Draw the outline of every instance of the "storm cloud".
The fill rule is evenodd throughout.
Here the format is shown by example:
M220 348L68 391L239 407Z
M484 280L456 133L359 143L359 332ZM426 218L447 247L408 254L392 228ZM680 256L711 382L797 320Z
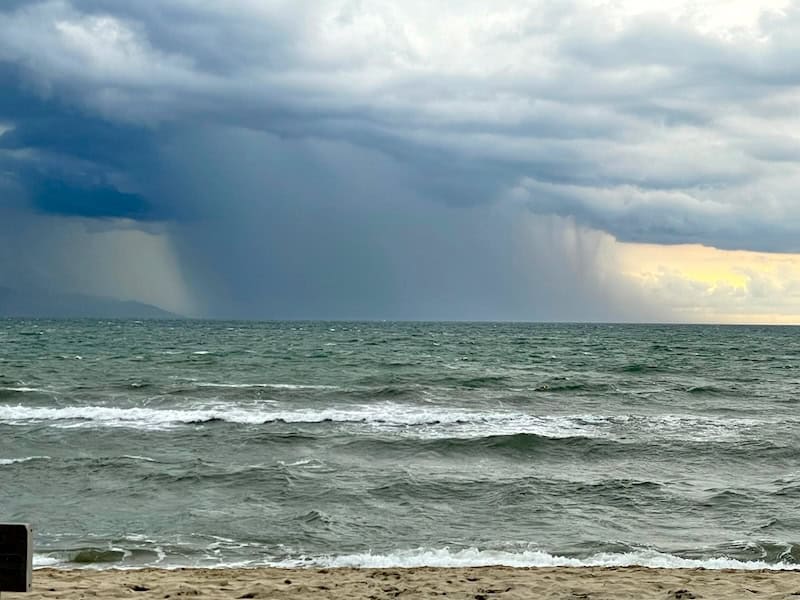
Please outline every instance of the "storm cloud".
M615 270L614 243L702 244L719 248L781 252L800 252L800 205L794 195L800 181L798 128L800 8L779 0L755 10L747 3L667 4L517 1L447 3L358 1L280 2L184 0L122 3L105 0L35 0L0 4L0 209L7 252L21 258L0 262L0 283L35 285L74 288L88 285L85 279L51 276L64 243L25 234L15 223L49 223L131 252L158 239L158 249L144 252L158 278L139 287L170 289L159 304L196 315L283 318L366 318L626 320L673 318ZM94 280L94 289L113 295L134 294L123 273Z

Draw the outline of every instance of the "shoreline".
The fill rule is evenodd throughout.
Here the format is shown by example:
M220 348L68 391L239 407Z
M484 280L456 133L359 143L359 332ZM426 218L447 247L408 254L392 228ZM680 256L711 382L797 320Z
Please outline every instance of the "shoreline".
M673 598L677 599L757 597L767 599L783 599L800 598L800 572L785 570L718 570L694 568L606 567L525 567L484 566L479 567L339 568L278 568L264 567L242 568L110 569L106 570L39 568L34 571L33 593L27 594L2 593L3 600L104 598L181 599L198 597L213 598L279 598L305 600L316 598L384 599L437 597L481 600L537 598L599 600L604 599Z

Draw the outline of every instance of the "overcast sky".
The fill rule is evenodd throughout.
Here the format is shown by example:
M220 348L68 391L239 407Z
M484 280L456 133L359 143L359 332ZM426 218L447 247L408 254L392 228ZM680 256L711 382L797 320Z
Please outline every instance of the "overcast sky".
M0 286L89 293L140 300L193 316L267 318L461 319L800 322L800 4L783 0L455 1L91 0L1 0L0 10Z

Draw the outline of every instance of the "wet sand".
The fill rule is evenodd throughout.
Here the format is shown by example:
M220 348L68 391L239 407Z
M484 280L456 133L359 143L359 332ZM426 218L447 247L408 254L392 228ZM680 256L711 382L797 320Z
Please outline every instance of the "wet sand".
M35 571L33 594L2 593L2 600L67 599L93 598L118 599L163 599L180 600L190 598L249 599L394 599L439 598L481 600L549 599L567 600L638 599L717 599L800 600L800 572L684 569L652 569L637 567L613 568L535 568L482 567L474 568L306 569L189 569L167 570L155 569L133 570L62 570L44 569Z

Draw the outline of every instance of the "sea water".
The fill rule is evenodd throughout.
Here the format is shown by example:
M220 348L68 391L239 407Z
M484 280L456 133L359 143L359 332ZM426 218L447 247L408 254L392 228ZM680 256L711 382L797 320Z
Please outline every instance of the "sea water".
M628 565L692 567L798 568L800 559L800 329L778 327L539 324L1 320L0 325L0 520L33 523L37 565L112 567L195 566Z

